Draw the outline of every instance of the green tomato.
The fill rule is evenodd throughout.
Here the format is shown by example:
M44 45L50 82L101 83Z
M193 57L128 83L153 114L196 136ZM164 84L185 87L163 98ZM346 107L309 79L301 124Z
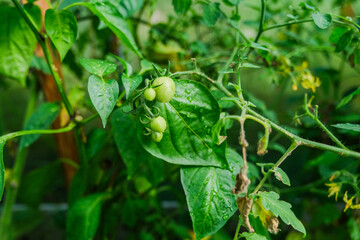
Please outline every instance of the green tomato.
M153 131L162 133L163 132L165 131L167 126L166 122L164 118L160 116L159 116L155 118L150 122L150 127Z
M153 141L158 142L160 142L161 141L163 137L163 133L161 132L152 132L151 136Z
M145 99L149 101L153 101L155 99L156 95L156 93L154 89L153 88L149 88L144 91L144 95Z
M160 102L164 102L165 103L170 101L173 97L175 93L175 84L173 80L171 78L167 77L158 77L160 78L156 78L152 84L153 87L155 87L156 96L156 100Z

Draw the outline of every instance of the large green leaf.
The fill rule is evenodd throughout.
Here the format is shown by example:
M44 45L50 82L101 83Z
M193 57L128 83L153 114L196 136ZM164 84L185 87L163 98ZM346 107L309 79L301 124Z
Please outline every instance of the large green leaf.
M240 169L241 158L233 158L234 154L226 153L232 172L228 170L215 167L183 167L181 170L181 181L186 196L188 207L193 224L194 231L198 240L202 238L218 231L237 210L236 201L236 196L230 191L235 184L236 173L239 173Z
M89 76L88 89L90 98L95 108L99 114L102 121L104 129L108 118L110 114L113 110L115 106L119 93L119 86L115 79L105 80L94 75Z
M169 103L160 103L158 102L154 105L160 109L160 115L167 120L167 128L164 133L163 138L159 143L152 141L151 137L143 135L145 132L144 125L140 123L139 118L143 116L141 112L138 117L138 137L142 145L149 153L170 163L185 165L197 165L226 167L225 150L225 144L218 145L213 143L211 133L212 126L218 121L220 114L220 109L216 100L206 87L200 83L189 80L174 80L176 87L175 95Z
M144 0L121 0L119 4L121 8L119 8L119 10L121 13L123 17L127 18L132 16L139 10L140 10L144 3ZM113 1L115 0L111 0Z
M38 31L40 31L42 26L42 13L40 7L39 7L36 5L35 5L29 1L28 2L28 3L24 5L24 9L26 14L32 23Z
M92 59L82 58L80 61L80 63L86 70L92 74L96 75L100 77L103 77L112 73L116 71L117 67L115 64L105 60Z
M126 99L128 99L133 91L141 84L142 80L142 76L141 75L127 76L124 72L121 77L122 82L124 86L126 94Z
M349 30L342 34L339 39L336 45L335 53L336 52L340 52L344 50L348 45L351 41L353 37L353 31L354 30L350 29Z
M332 22L332 18L330 14L323 14L316 12L318 13L313 13L311 16L314 22L320 29L324 29L328 28L331 24Z
M60 110L60 105L56 103L45 103L36 108L36 109L29 119L27 121L25 125L24 130L45 129L49 128L50 126L54 121L58 115ZM26 135L21 137L20 146L19 144L19 149L22 149L29 146L37 140L40 136L39 134L32 134L30 135Z
M6 141L4 138L3 140L0 136L0 202L1 200L3 195L5 183L5 171L3 159L3 152Z
M73 13L69 10L65 10L57 11L53 9L47 9L45 16L45 26L46 32L49 36L52 42L53 42L59 53L61 60L63 60L66 54L76 40L78 29L77 21Z
M360 132L360 124L356 124L347 123L343 124L338 124L332 125L332 126L340 129L353 131L358 132Z
M140 57L142 58L142 55L137 46L132 33L129 28L128 24L119 11L115 6L108 1L92 1L91 3L87 2L77 3L80 5L86 6L87 8L109 27L122 42L133 51Z
M189 9L191 5L192 0L172 0L172 2L175 12L179 15L185 14Z
M0 9L0 58L0 74L17 80L25 86L25 79L27 75L32 56L36 45L36 38L16 8L7 6L1 6ZM35 4L32 8L38 8ZM33 16L34 21L38 22Z
M93 239L97 230L99 223L103 199L105 195L103 194L92 194L80 199L73 204L70 208L68 214L66 223L66 239L71 240L86 240Z
M127 174L129 178L133 176L137 172L139 173L143 170L148 170L144 173L151 182L156 185L158 183L163 179L164 172L163 161L150 155L147 151L145 151L138 141L136 137L136 124L129 114L125 114L122 109L118 109L113 113L112 118L112 123L114 139L118 150L126 166L127 170Z
M260 198L261 202L265 209L271 211L276 217L280 216L281 219L287 224L292 226L297 230L306 235L306 231L303 225L300 221L291 210L291 204L284 201L279 200L279 196L277 193L273 192L260 192L257 194Z
M220 5L219 3L214 2L212 3L211 3L204 5L203 10L203 19L204 23L208 26L214 26L221 14Z
M95 128L90 132L90 133L87 139L86 147L87 153L88 158L91 159L99 153L105 145L106 144L107 136L107 131L103 129Z

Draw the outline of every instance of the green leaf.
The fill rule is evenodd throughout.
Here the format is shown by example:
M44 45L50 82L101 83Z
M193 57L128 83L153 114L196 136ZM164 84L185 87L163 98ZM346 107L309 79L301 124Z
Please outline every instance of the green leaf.
M271 171L274 172L275 177L284 184L290 186L291 184L290 185L290 180L286 173L280 168L278 167Z
M181 15L186 14L186 13L189 9L191 5L192 0L172 0L172 4L176 13L178 14L176 15Z
M316 11L317 13L318 9L317 7L316 9L316 7L311 4L313 3L311 3L302 2L298 5L304 10Z
M352 98L358 95L360 95L360 87L358 88L354 91L342 99L341 100L339 104L338 104L336 108L339 108L346 105L347 104L352 100Z
M140 10L144 3L144 0L124 0L120 1L120 6L122 7L123 11L121 12L123 16L123 17L127 18L133 16L136 12Z
M86 147L87 153L88 158L91 159L97 154L101 151L101 149L105 146L107 137L107 133L105 130L97 128L94 128L90 133L87 139Z
M320 29L324 29L328 28L331 24L332 22L332 18L330 14L313 13L311 16L314 22Z
M46 129L49 128L59 114L60 108L59 104L55 103L45 103L37 107L37 108L27 121L25 125L24 130ZM36 141L40 136L39 134L32 134L30 135L26 135L21 137L19 148L20 149L26 148Z
M54 44L59 53L61 61L63 60L66 54L76 40L78 29L77 21L73 13L69 10L65 10L57 11L53 9L47 9L45 16L45 26L46 32L49 36L51 40Z
M19 197L20 201L29 205L32 207L36 208L41 202L46 193L48 193L56 180L60 178L59 174L61 171L61 166L59 161L56 161L45 165L30 172L24 176L21 182L19 190Z
M26 14L32 23L38 31L40 31L42 27L42 13L40 7L29 2L28 3L24 5L24 9Z
M153 63L145 59L142 59L140 63L141 67L139 74L142 75L150 71L153 71L154 70L153 65ZM157 67L156 63L155 66Z
M82 58L80 61L80 63L86 70L92 74L96 75L100 77L103 77L112 73L116 71L117 67L115 64L108 61L103 60L93 59Z
M130 77L132 73L132 67L130 63L129 65L129 63L118 56L110 53L109 57L113 57L117 59L123 66L125 73L127 77Z
M70 208L68 214L66 224L66 239L71 240L86 240L93 239L97 230L99 223L101 211L102 204L105 194L92 194L80 199L73 204Z
M238 66L241 68L262 68L260 66L249 63L242 63L242 64Z
M204 23L208 26L214 26L221 14L220 5L220 4L216 2L214 3L210 3L203 6L203 19Z
M226 167L225 150L225 144L218 145L212 142L211 130L214 124L218 121L220 113L220 109L216 100L206 87L200 83L189 80L175 80L176 89L174 98L168 103L162 103L158 102L154 105L160 109L160 115L167 121L167 128L164 133L163 138L159 143L152 141L150 136L144 136L144 125L140 123L139 117L143 117L141 112L138 116L138 137L142 145L149 153L170 163L185 165L197 165Z
M36 39L30 28L28 26L17 9L13 7L5 6L0 6L0 50L0 74L17 80L23 85L25 85L25 81L29 68L30 63L36 46ZM35 4L33 8L38 8ZM34 19L34 21L38 22L38 20Z
M137 46L132 33L129 28L127 23L120 13L117 8L108 1L104 2L100 1L94 1L90 3L88 2L82 2L77 4L81 5L86 6L89 10L108 26L114 33L122 42L124 44L128 47L142 59L142 55Z
M240 236L245 238L247 240L264 240L268 239L264 236L254 233L245 232L240 235Z
M257 194L260 198L261 202L265 209L271 211L276 217L280 216L281 219L287 224L293 226L293 228L306 235L306 231L303 225L300 221L291 210L291 204L284 201L278 200L279 199L279 195L277 193L273 192L260 192Z
M2 200L3 192L4 192L5 180L5 171L3 159L3 154L4 148L6 141L6 140L0 137L0 201Z
M329 41L334 44L337 44L340 38L343 34L349 30L349 28L345 27L337 27L335 28L334 28L329 38Z
M142 173L142 170L148 170L143 174L155 185L156 185L163 180L164 174L164 170L163 161L150 155L147 151L145 151L138 141L136 137L136 123L129 114L125 114L121 108L113 112L112 118L113 134L114 138L118 151L122 158L126 166L128 178L130 178L136 173Z
M125 89L126 95L126 99L128 99L133 91L140 85L142 81L142 77L141 75L137 75L130 77L126 76L126 74L122 74L122 75L121 79Z
M31 62L30 67L32 67L39 71L41 71L46 74L51 74L50 70L44 58L42 57L38 57L34 55L32 58Z
M337 124L331 126L341 129L348 130L349 130L357 132L360 132L360 124L354 124L347 123L343 124Z
M241 158L229 160L230 168L232 172L228 170L214 167L185 167L181 168L181 181L186 196L188 207L193 224L193 227L197 240L217 232L237 210L236 201L236 196L232 194L231 190L235 183L236 175L240 170L240 164ZM226 156L231 158L227 152Z
M253 42L251 42L248 46L252 48L261 50L265 51L270 52L270 49L267 48L257 43Z
M351 29L349 30L343 34L342 34L337 43L336 46L335 52L339 52L345 49L350 42L351 42L353 36L353 32Z
M67 196L69 207L70 207L78 200L82 198L85 193L87 189L89 180L88 179L89 173L89 169L87 161L85 164L80 164L71 183L70 190L69 188L68 198Z
M105 80L94 75L89 76L88 89L90 98L95 108L99 114L103 124L104 129L108 118L115 106L119 93L119 86L116 80L112 79L108 80Z

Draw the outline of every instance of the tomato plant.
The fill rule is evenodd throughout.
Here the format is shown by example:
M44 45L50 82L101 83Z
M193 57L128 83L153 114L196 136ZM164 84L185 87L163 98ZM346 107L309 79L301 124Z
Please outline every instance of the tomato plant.
M71 240L94 239L237 239L258 240L285 239L360 239L360 149L359 145L360 119L359 103L360 43L359 3L352 0L315 1L185 0L160 1L154 0L46 0L24 1L0 1L0 239L67 239Z

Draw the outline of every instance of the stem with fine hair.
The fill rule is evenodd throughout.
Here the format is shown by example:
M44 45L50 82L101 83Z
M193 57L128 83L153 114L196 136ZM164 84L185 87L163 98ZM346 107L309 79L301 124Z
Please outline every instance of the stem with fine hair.
M18 189L21 178L25 164L28 151L28 148L24 148L19 150L16 156L13 168L13 174L12 172L10 183L6 193L6 197L4 203L3 212L0 221L0 239L8 240L10 237L11 232L8 230L11 229L12 221L12 209L17 197ZM37 98L38 94L36 81L32 81L32 85L30 97L27 106L26 114L25 115L23 125L25 126L26 122L34 111L36 106ZM2 188L0 191L2 192Z
M71 118L74 117L75 112L74 111L69 101L64 89L62 85L62 82L59 75L55 70L53 64L53 60L51 55L47 47L40 34L29 18L20 4L17 0L12 0L12 1L35 36L42 49L49 69L51 74L54 79L56 85L65 107Z
M235 97L230 91L221 84L215 81L205 74L200 72L188 71L178 72L170 75L170 76L193 75L197 75L207 80L221 91L228 97L230 97L232 102L234 102L237 107L242 110L244 108L248 108L247 113L259 119L259 120L268 122L271 127L275 130L281 133L292 141L296 141L300 145L327 151L333 152L342 156L347 156L355 158L360 160L360 153L358 152L329 145L306 139L296 135L290 132L279 125L266 118L249 107L241 103L239 99Z
M315 114L314 114L310 112L307 100L307 94L305 94L304 101L304 108L307 115L316 122L316 123L331 139L340 147L344 149L348 150L348 148L342 144L338 138L320 121L318 117L317 109L316 107Z

